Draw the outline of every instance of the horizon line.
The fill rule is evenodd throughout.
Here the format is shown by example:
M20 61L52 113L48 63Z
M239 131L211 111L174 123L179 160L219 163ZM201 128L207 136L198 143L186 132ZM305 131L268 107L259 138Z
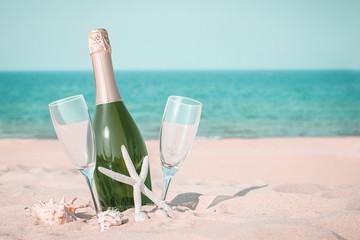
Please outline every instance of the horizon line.
M297 68L289 69L268 69L264 68L254 69L204 69L198 68L200 69L114 69L114 72L124 71L133 72L158 72L183 71L218 71L360 71L360 67L359 69L337 68L339 69L331 68L303 68L295 69ZM92 69L76 69L78 70L70 69L51 69L47 70L43 69L28 70L26 69L10 70L0 69L0 72L91 72L94 70Z

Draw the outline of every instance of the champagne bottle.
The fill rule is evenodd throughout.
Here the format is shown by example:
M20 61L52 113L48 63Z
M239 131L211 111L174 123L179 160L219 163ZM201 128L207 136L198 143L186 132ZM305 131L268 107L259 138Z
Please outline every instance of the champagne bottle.
M100 205L103 211L110 207L118 210L123 211L134 206L133 193L132 186L127 185L114 180L104 175L98 171L98 167L103 167L125 175L130 176L127 170L121 151L121 146L125 145L126 148L137 172L140 173L143 160L147 153L146 146L138 128L125 106L119 93L115 79L112 63L111 54L111 47L106 29L97 29L89 32L89 45L90 55L92 59L96 88L96 104L93 124L96 142L96 167L94 173L94 180ZM149 171L144 184L151 190L150 172ZM152 203L146 196L142 195L142 204Z

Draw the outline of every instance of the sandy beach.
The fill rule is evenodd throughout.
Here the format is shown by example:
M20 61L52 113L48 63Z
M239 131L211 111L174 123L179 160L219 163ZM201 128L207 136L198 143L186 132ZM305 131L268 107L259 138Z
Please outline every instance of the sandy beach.
M48 201L52 198L58 202L63 195L68 200L76 196L79 204L89 203L90 197L85 180L69 162L58 140L12 139L0 139L0 239L338 239L360 239L360 137L336 137L332 138L298 138L197 140L189 156L179 171L172 180L167 199L174 210L169 218L157 216L154 205L143 207L150 217L148 221L137 223L133 220L134 210L130 209L124 212L124 224L101 233L91 208L80 209L77 216L90 219L86 222L73 222L58 226L48 226L38 222L24 210L41 200ZM153 189L160 196L162 184L162 174L160 166L158 141L147 141Z

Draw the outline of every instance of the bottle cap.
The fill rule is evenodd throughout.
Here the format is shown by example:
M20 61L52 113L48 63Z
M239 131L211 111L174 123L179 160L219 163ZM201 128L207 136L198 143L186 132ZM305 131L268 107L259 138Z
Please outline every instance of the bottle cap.
M111 48L109 39L107 31L104 29L94 29L96 30L89 31L88 36L89 47L90 55L94 54L92 53L103 52L107 52L111 53Z

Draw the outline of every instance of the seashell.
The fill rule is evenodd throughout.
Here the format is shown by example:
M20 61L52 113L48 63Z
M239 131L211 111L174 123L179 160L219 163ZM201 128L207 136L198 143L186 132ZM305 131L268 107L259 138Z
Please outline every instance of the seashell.
M122 222L121 217L123 216L120 212L115 210L111 210L109 207L108 210L100 213L98 215L98 222L100 225L100 231L102 232L109 229L112 226L117 226L122 224Z
M52 198L47 204L41 201L37 204L33 205L32 209L24 208L33 216L37 219L49 225L60 225L68 222L75 221L86 221L86 219L82 219L75 216L75 211L80 208L85 208L89 206L88 204L80 205L73 205L74 201L78 198L73 198L70 202L65 202L64 196L58 204Z

